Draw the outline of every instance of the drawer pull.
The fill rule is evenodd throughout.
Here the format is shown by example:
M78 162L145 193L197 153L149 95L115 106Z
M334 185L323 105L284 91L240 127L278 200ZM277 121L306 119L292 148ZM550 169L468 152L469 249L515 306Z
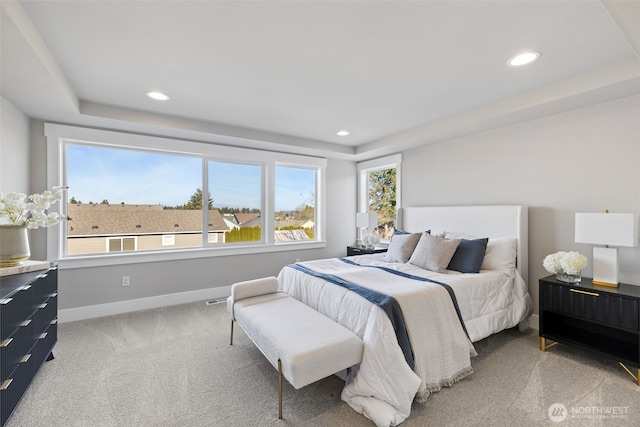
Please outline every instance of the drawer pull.
M3 348L8 346L13 340L13 338L8 338L6 339L0 343L0 348Z
M28 290L30 289L32 285L30 284L28 285L23 286L21 290L24 291Z
M8 389L13 380L14 379L6 379L0 386L0 391L3 391Z
M7 299L0 300L0 304L5 305L9 303L14 299L12 298L5 298Z
M49 334L46 332L44 333L42 333L38 338L38 339L42 339L47 338L45 337Z
M20 363L25 363L30 359L31 355L32 354L26 354L20 361Z
M583 294L593 296L598 297L600 296L598 293L590 292L574 289L569 289L571 292Z
M48 303L44 303L38 306L39 309L43 309L46 308L46 307Z
M50 323L50 325L54 325L57 324L58 320L56 317L55 319L53 319Z
M30 319L23 321L20 325L21 327L25 327L29 325L31 323L32 319Z
M55 292L51 294L50 297L51 298L57 297L58 293L59 292Z

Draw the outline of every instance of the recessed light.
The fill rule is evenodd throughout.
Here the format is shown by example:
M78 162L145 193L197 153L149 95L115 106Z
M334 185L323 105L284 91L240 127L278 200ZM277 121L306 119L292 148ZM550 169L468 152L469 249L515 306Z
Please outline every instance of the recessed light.
M342 130L337 132L337 135L341 136L345 136L349 135L349 132L345 130Z
M520 66L528 64L536 60L540 57L540 52L527 52L519 54L509 59L506 63L510 66Z
M151 91L146 94L149 98L160 101L165 101L171 99L167 95L161 92L153 91Z

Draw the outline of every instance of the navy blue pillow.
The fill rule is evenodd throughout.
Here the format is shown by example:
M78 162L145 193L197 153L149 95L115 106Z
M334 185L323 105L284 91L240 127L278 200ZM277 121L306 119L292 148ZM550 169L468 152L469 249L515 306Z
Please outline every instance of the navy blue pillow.
M458 271L462 273L479 273L485 255L488 238L481 238L483 239L468 240L462 239L453 256L447 268L449 270Z

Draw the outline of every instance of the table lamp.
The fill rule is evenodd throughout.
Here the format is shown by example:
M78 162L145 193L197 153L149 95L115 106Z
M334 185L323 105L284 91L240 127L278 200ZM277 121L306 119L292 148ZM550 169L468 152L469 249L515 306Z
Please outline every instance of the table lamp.
M638 242L637 222L634 213L609 213L605 210L604 213L575 213L575 243L585 243L605 246L593 248L593 283L599 285L617 287L619 283L619 277L618 246L627 247L637 246Z
M373 212L357 213L356 218L356 225L358 229L364 229L371 229L377 227L378 223L378 214ZM362 242L364 235L361 230L360 231L360 241Z

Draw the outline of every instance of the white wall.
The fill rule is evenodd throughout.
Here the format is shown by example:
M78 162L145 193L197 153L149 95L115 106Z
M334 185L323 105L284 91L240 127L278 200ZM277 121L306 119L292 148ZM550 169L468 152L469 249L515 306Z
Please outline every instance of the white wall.
M541 264L545 255L560 250L578 250L591 258L591 246L573 243L574 212L597 212L607 208L613 212L640 212L640 97L635 96L538 120L406 151L403 157L403 206L462 204L523 204L529 206L529 286L537 312L537 279L547 275ZM356 227L351 214L356 211L356 178L355 163L329 159L327 170L327 247L323 249L225 257L60 271L60 309L66 309L227 286L236 281L277 273L282 266L298 258L309 259L344 255L346 245L353 243ZM41 190L46 184L45 140L42 121L31 120L32 159L31 176L34 188ZM622 282L640 284L640 248L620 248ZM32 236L32 253L44 256L44 234L38 229ZM131 275L132 286L124 289L120 284L121 275ZM28 152L28 143L24 141L13 149L22 155ZM2 151L2 166L8 163ZM584 276L592 274L589 266ZM29 177L19 176L26 182Z
M30 145L29 130L29 118L3 97L0 96L0 192L8 193L13 192L21 192L27 194L31 191L30 186L30 157L29 149Z
M574 213L579 212L600 212L605 209L615 212L640 212L640 96L635 96L500 129L410 150L403 154L402 189L403 206L437 205L520 204L529 206L529 287L537 314L538 298L538 279L548 275L542 266L542 260L548 254L563 250L578 250L592 260L592 245L574 244ZM640 285L640 248L620 248L620 269L622 282ZM587 277L591 276L591 265L582 274Z
M355 239L356 185L356 168L354 162L329 159L326 170L327 210L327 245L325 249L298 250L250 255L222 256L207 258L86 268L64 269L59 270L59 306L61 310L114 303L131 300L157 297L162 295L192 292L198 297L203 290L227 287L236 282L271 275L277 275L282 267L298 259L305 260L346 255L346 246L353 243ZM44 136L44 122L32 119L31 128L34 166L32 170L33 182L40 187L46 186L46 140ZM37 253L41 260L46 254L46 234L43 228L32 233L32 254ZM124 274L130 276L131 283L129 287L121 287L121 278ZM210 297L223 296L228 289L217 292L213 290Z

